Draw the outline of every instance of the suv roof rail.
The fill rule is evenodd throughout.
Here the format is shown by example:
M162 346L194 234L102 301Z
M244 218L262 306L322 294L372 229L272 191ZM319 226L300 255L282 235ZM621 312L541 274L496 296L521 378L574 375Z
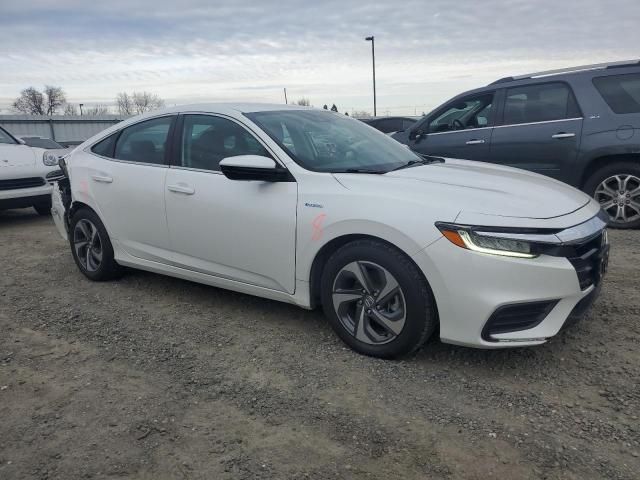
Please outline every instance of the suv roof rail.
M593 70L614 68L618 68L627 66L640 65L640 60L636 59L632 60L621 61L579 66L544 71L521 75L501 78L489 84L491 85L530 78L536 78L567 73L574 73Z

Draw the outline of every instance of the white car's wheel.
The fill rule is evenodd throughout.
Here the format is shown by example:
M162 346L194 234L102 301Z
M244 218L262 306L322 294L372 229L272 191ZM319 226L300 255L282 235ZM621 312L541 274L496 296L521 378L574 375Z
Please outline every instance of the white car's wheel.
M437 315L433 295L426 281L412 261L396 248L382 242L373 240L360 240L345 245L330 257L324 269L321 287L323 308L333 328L343 341L359 353L384 358L393 358L411 353L420 347L431 335L437 324Z
M82 208L73 215L70 226L69 239L73 257L80 271L88 278L95 281L104 281L116 278L122 273L122 267L116 263L111 242L104 226L98 216L91 210Z

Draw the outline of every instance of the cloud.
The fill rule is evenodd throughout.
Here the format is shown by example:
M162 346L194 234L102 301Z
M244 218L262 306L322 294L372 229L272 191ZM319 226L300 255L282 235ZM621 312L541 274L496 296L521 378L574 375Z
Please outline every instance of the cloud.
M251 2L185 1L179 3L163 0L134 2L119 0L104 2L27 0L4 5L0 25L0 103L6 105L26 86L50 83L62 86L72 102L111 102L118 91L147 90L160 94L169 104L204 100L283 101L282 88L287 87L290 98L309 97L314 105L337 103L341 108L371 108L371 68L370 45L363 36L375 34L379 109L383 112L404 113L428 109L463 90L482 85L501 76L577 64L632 58L640 38L637 22L640 6L637 0L602 1L598 0L536 1L461 0L457 2L408 0L401 3L374 0L301 2L290 0Z

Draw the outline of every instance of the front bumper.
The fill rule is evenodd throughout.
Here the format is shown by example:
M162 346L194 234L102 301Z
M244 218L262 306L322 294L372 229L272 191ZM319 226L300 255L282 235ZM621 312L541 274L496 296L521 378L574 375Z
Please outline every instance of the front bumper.
M497 348L539 345L558 333L569 319L573 321L587 310L576 306L589 306L600 291L597 285L581 288L576 269L567 258L545 255L530 259L524 259L472 252L454 245L445 238L441 238L413 257L429 281L435 296L439 315L441 341L480 348ZM483 339L483 329L496 310L516 304L534 304L539 302L552 304L541 320L530 328L492 334L487 340L486 331Z
M52 189L51 185L45 183L45 185L29 188L24 188L8 190L0 190L0 208L3 209L28 207L37 204L47 203L49 201Z

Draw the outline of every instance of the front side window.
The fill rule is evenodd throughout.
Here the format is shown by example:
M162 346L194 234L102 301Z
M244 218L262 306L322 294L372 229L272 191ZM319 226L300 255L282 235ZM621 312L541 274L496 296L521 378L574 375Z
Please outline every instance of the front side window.
M567 85L563 83L549 83L547 84L532 85L507 89L506 95L503 124L507 125L540 122L576 118L581 116L573 94Z
M421 161L419 157L405 146L360 121L345 116L323 111L294 110L256 112L245 114L258 125L301 166L309 170L327 172L370 171L376 173L380 171L387 171L405 164L410 161Z
M489 118L493 103L493 93L490 93L466 99L457 101L441 110L429 123L429 133L436 133L485 127L489 125Z
M216 171L220 171L219 162L225 158L241 155L255 155L271 157L259 141L244 128L232 121L220 117L205 115L186 115L184 118L181 153L181 166L189 168Z
M0 144L10 144L15 145L16 143L14 139L7 133L1 128L0 129Z
M594 78L593 82L596 88L609 106L617 114L640 113L640 74L629 74L599 77Z
M162 117L135 124L124 129L120 134L116 142L114 158L124 160L142 163L161 165L165 163L165 153L167 146L168 133L173 119L173 117Z

